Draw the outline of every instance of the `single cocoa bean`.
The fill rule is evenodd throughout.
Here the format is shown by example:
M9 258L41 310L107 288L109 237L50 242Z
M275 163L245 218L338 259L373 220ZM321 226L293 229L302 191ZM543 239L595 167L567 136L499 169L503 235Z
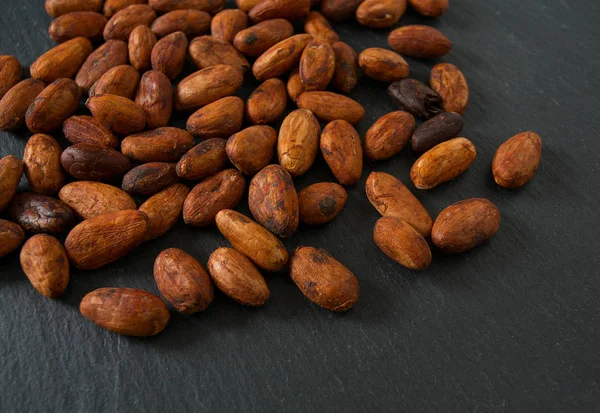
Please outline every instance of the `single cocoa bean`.
M65 178L60 162L62 150L60 146L55 139L48 135L40 134L34 134L28 141L25 147L23 158L23 168L30 189L34 192L46 195L52 195L57 193L63 185Z
M81 302L80 311L82 315L100 327L119 334L144 337L158 334L167 326L170 316L169 310L160 298L146 291L128 288L100 288L86 295Z
M196 259L181 249L171 248L161 252L157 257L154 264L154 278L161 295L181 313L190 314L206 310L214 298L214 288L208 273Z
M345 206L348 197L344 188L340 185L333 183L323 182L311 185L305 188L298 193L299 203L299 217L301 222L310 225L321 225L329 222L337 216Z
M393 101L399 105L404 110L421 119L428 119L442 112L441 106L442 104L440 97L432 90L421 82L414 79L404 79L393 83L388 88L388 92Z
M249 259L239 252L230 248L219 248L213 252L209 258L208 267L211 277L217 288L226 295L242 305L255 306L263 306L270 296L270 292L266 282L258 270Z
M432 230L432 240L435 245L443 251L447 253L459 253L467 251L483 243L496 234L499 228L501 220L501 216L499 211L496 206L487 199L479 198L473 198L464 200L449 206L440 213L434 223Z
M200 180L209 176L223 169L227 163L227 155L225 151L226 140L217 138L213 138L200 143L186 153L177 164L176 169L177 174L180 178L190 180Z
M113 149L86 143L79 143L66 148L61 155L60 160L63 168L75 179L85 181L107 181L123 175L130 167L130 160L123 154Z
M162 127L168 124L172 114L173 104L171 85L169 78L163 73L158 71L148 71L142 76L139 87L136 93L135 102L145 112L148 126L150 129Z
M11 205L10 211L11 219L27 231L33 233L59 233L69 230L75 223L75 214L69 205L57 199L49 197L44 195L24 192L16 195Z
M225 150L230 161L242 172L248 175L253 175L268 165L273 157L277 138L277 133L272 127L260 125L247 128L231 136L227 142Z
M201 227L214 224L216 215L220 210L235 208L243 197L246 185L243 175L238 170L232 169L227 169L205 179L194 187L185 200L183 207L183 217L186 224L196 227Z
M251 211L256 221L275 234L283 238L290 237L297 229L299 220L298 197L291 175L280 165L269 165L256 174L250 183L248 199L248 203Z
M194 146L194 138L189 132L175 127L164 127L132 135L124 139L121 143L121 152L133 160L144 163L151 162L177 162L189 150Z
M24 245L21 251L20 256L21 267L34 288L42 295L49 298L55 298L63 294L68 284L70 276L70 271L69 262L63 246L57 239L51 236L43 234L38 234L30 238Z
M178 179L175 169L177 165L173 163L155 162L151 162L136 167L132 169L124 176L122 184L122 189L126 192L132 195L147 196L151 196L176 183Z
M366 134L364 144L364 151L366 156L372 160L382 160L391 158L402 150L408 143L414 130L416 123L414 118L410 113L402 111L395 111L381 117L369 128Z
M348 311L358 302L360 293L359 283L354 274L345 266L324 250L305 246L297 249L292 256L290 264L290 276L301 291L306 297L318 305L328 310L338 312Z
M329 123L324 129L321 136L320 147L326 161L337 180L343 185L353 185L361 178L363 167L363 155L361 141L359 135L351 124L343 120L337 120Z
M422 124L414 132L411 139L413 152L424 152L443 142L458 136L463 129L464 123L462 116L457 113L451 112L445 112L435 116Z
M182 184L175 184L152 196L146 202L140 206L139 211L143 212L148 216L150 224L148 231L145 238L146 241L155 239L165 234L168 230L172 228L181 216L184 202L190 191L188 187Z

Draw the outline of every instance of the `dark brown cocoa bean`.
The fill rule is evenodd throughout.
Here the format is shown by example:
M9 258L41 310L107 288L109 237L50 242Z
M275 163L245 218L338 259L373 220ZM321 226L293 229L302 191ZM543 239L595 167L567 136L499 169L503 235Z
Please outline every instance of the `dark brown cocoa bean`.
M454 112L444 112L436 116L421 124L415 131L412 136L412 149L416 152L424 152L445 141L457 137L462 130L464 125L462 116Z
M61 164L66 171L77 180L92 181L106 181L121 175L125 173L130 167L130 160L124 155L116 150L91 144L79 143L66 148L61 155Z
M432 90L424 84L414 79L405 79L394 82L389 86L388 91L390 96L401 108L422 119L428 119L442 112L441 108L442 104L441 98Z
M178 177L176 173L176 164L172 163L153 162L138 166L132 169L124 176L122 184L122 189L126 192L132 195L148 196L153 195L174 184L178 181Z
M177 165L177 175L181 178L188 180L200 180L212 175L225 168L228 160L227 154L225 148L227 140L218 138L213 138L204 141L188 151L180 160Z
M71 228L75 222L75 214L71 207L62 201L54 198L39 194L31 193L21 193L16 195L12 203L10 210L11 219L20 225L27 231L34 233L57 233L65 231Z

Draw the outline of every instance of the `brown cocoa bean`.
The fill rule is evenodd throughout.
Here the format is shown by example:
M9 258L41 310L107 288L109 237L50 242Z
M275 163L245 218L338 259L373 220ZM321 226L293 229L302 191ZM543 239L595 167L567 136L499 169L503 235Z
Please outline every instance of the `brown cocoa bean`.
M23 242L25 238L25 234L22 228L18 225L10 221L0 219L0 257L4 257L18 248Z
M148 217L142 212L135 210L125 210L98 216L84 221L71 230L65 241L65 248L70 261L76 267L83 270L97 269L113 262L126 255L144 241L149 225Z
M154 8L157 12L164 13L175 10L186 9L194 9L208 12L214 14L223 8L225 0L149 0L149 5Z
M140 72L145 72L151 68L151 54L154 47L157 42L156 36L149 27L141 25L134 28L129 37L128 42L128 52L131 65Z
M235 9L227 9L229 10L224 10L216 14L213 18L210 24L211 34L214 38L231 43L237 34L248 27L248 17L244 11Z
M210 305L214 298L214 288L209 275L202 265L194 258L183 250L175 248L171 248L161 252L157 257L154 264L154 278L161 295L180 312L186 314L190 314L205 310Z
M458 176L468 169L476 157L476 150L472 142L464 138L455 138L438 145L423 154L414 164L410 173L411 179L416 187L420 189L431 189Z
M92 53L94 49L90 41L83 37L78 37L67 41L51 49L42 55L32 63L30 70L31 76L48 84L60 78L73 78L84 64Z
M86 181L76 181L63 186L58 195L61 200L72 208L78 216L85 220L101 215L124 210L135 210L137 207L135 201L126 193L120 189L114 186L98 182Z
M152 7L146 4L133 4L115 13L107 23L104 29L103 34L105 40L115 40L128 41L130 35L134 28L139 25L150 26L152 22L156 19L156 13Z
M379 81L389 83L405 78L409 75L409 66L402 56L392 51L381 48L370 48L365 50L358 56L359 65L362 71L368 76Z
M424 16L431 17L438 17L442 15L448 8L449 4L449 0L408 0L412 7L420 14Z
M247 100L246 107L246 117L251 124L268 124L277 122L283 115L287 106L287 93L285 84L279 79L269 79L257 87Z
M63 185L65 177L60 162L62 150L60 146L55 139L48 135L40 134L34 134L28 141L25 147L23 158L23 169L30 189L34 192L46 195L52 195L57 193Z
M359 23L364 26L377 29L390 28L398 22L406 10L407 6L406 0L364 0L359 6L356 11L356 17Z
M187 38L183 32L179 31L168 35L159 40L153 48L151 56L152 69L164 73L168 78L172 80L178 77L182 72L184 67L188 44Z
M228 65L216 65L201 70L187 77L180 82L175 89L174 96L174 106L177 110L184 111L193 111L227 96L234 95L243 83L243 71L241 67Z
M496 234L499 228L501 220L500 213L496 206L487 199L479 198L473 198L461 201L446 208L439 214L434 223L432 230L432 240L435 245L443 251L447 253L460 253L471 249L483 243Z
M321 13L326 17L331 20L336 21L342 21L347 20L353 16L359 6L364 0L321 0Z
M77 180L88 181L107 181L123 175L130 167L130 161L125 155L113 149L86 143L80 143L71 146L65 149L60 157L60 161L63 167L71 176Z
M21 65L17 58L13 56L7 55L0 55L0 99L14 86L21 81L22 77L22 70Z
M329 123L324 129L321 136L320 147L326 161L337 180L343 185L354 185L361 178L363 166L363 155L361 141L359 135L351 124L343 120L337 120Z
M86 143L102 146L115 149L119 145L119 141L115 135L113 135L111 131L106 128L96 119L92 116L72 116L63 122L63 133L65 137L71 144Z
M63 294L68 284L70 276L70 271L69 262L63 246L57 239L51 236L42 234L32 236L24 245L20 254L20 262L23 270L33 287L42 295L49 298L55 298Z
M122 96L129 99L133 99L140 81L140 77L139 73L134 67L127 65L121 65L112 68L105 73L89 90L89 96L106 94Z
M307 45L302 54L299 69L300 78L304 87L305 91L312 91L325 90L333 77L335 70L335 55L329 43L325 41L313 40Z
M277 137L277 132L269 126L260 125L247 128L231 136L228 140L226 146L226 152L229 159L242 173L252 176L269 164L274 154Z
M12 200L16 193L23 173L23 164L21 160L11 155L0 158L0 212L1 214Z
M24 192L16 195L11 205L10 211L11 219L27 231L33 233L59 233L69 230L75 223L75 213L67 204L57 199L49 197L44 195Z
M169 78L163 73L158 71L148 71L142 76L139 87L136 93L135 102L145 112L148 126L150 129L162 127L168 124L172 114L173 104L171 85Z
M320 13L316 11L311 11L307 17L305 22L304 27L305 32L313 36L314 39L324 41L332 44L339 41L339 36L331 26L327 19Z
M201 36L193 40L190 45L189 50L192 61L201 69L222 64L242 67L243 71L248 70L250 65L245 57L229 43L211 36Z
M110 18L120 11L131 5L138 4L146 4L148 0L105 0L103 8L103 12L106 17Z
M359 72L358 59L356 52L348 44L341 42L337 42L332 45L334 52L336 62L334 75L332 81L334 87L339 91L345 94L349 94L355 87L358 81Z
M300 77L299 71L298 67L290 73L286 87L289 96L291 100L295 102L300 95L306 91Z
M248 12L248 16L252 21L256 23L271 19L275 19L280 18L288 20L300 20L307 16L310 10L311 4L310 0L263 0L255 6Z
M249 187L248 203L251 211L256 221L275 234L283 238L291 237L297 229L299 220L298 197L293 181L290 175L284 168L279 165L269 165L256 174L252 180Z
M375 244L390 258L409 269L414 270L424 270L430 265L432 258L431 251L427 242L424 237L420 234L408 223L400 219L391 216L387 216L379 219L375 225L373 236Z
M402 150L408 143L414 130L416 123L414 118L410 113L402 111L395 111L381 117L370 127L366 134L364 144L364 151L366 156L372 160L382 160L391 158Z
M381 215L393 217L403 220L411 226L424 237L428 237L430 235L433 222L429 214L420 202L400 180L391 175L381 172L372 172L367 179L365 187L367 196L370 202Z
M92 42L97 42L103 40L103 31L108 19L101 14L96 12L82 11L65 14L52 21L48 30L50 36L55 42L60 43L73 39L77 37L82 37L86 38Z
M233 44L235 48L245 55L251 57L258 57L272 47L280 42L294 35L294 31L293 26L286 19L273 19L264 21L241 31L236 34L233 40Z
M288 260L288 253L285 247L278 238L266 229L244 215L232 210L222 210L217 215L215 220L219 230L225 238L227 238L234 248L246 256L259 267L268 271L278 271L284 267Z
M87 94L92 85L105 73L113 67L126 64L128 59L128 48L125 42L118 40L109 40L93 52L88 53L87 58L77 73L75 81L82 90L84 94Z
M499 185L506 188L517 188L523 186L532 179L539 165L542 149L542 142L540 136L533 132L524 132L514 136L502 144L498 149L493 159L492 170L495 182Z
M80 11L92 11L97 12L101 10L103 1L101 0L45 0L45 10L50 16L56 18L64 14Z
M132 195L147 196L151 196L176 183L178 179L175 169L176 164L172 163L156 162L151 162L136 167L132 169L124 176L122 184L122 189L126 192Z
M165 127L129 136L121 142L121 152L133 160L144 163L151 162L177 162L189 150L194 146L194 138L190 133L184 130L173 127Z
M290 113L284 120L280 128L279 135L277 142L277 148L279 163L293 176L299 176L308 171L313 164L318 153L321 131L319 123L313 114L309 110L303 109L299 109Z
M140 206L139 210L148 216L150 224L145 240L150 240L155 239L163 235L175 225L181 215L184 202L190 191L188 187L182 184L174 184L149 198L145 203Z
M194 187L185 200L183 207L183 217L186 224L196 227L201 227L214 224L217 213L222 210L235 208L243 197L246 185L243 175L238 171L234 169L227 169L205 179Z
M209 176L223 169L227 163L227 155L225 151L226 140L218 138L213 138L204 141L189 150L180 160L177 164L176 169L177 174L180 178L188 180L200 180Z
M100 288L86 295L81 302L80 311L82 315L99 326L110 331L123 335L144 337L159 334L167 325L170 318L169 310L160 298L146 291L128 288Z
M461 71L454 65L446 63L440 63L432 68L430 78L430 86L440 97L442 101L442 106L445 111L463 114L465 111L469 101L469 90L467 82Z
M303 246L298 248L292 256L290 264L290 275L292 279L304 295L314 303L328 310L338 312L348 311L359 301L360 289L358 281L352 272L323 249Z
M58 79L44 89L36 98L27 110L26 117L26 122L28 129L34 133L47 133L61 127L62 123L74 113L79 106L81 95L80 90L76 83L70 79Z
M230 248L219 248L213 252L209 258L208 267L211 277L217 288L226 295L242 305L253 306L263 306L270 296L270 292L266 282L258 270L249 259L239 252Z
M364 117L365 111L362 105L346 96L337 94L332 92L322 91L316 91L312 92L304 92L297 100L297 106L302 109L307 109L314 113L321 121L330 122L336 120L344 120L351 124L356 124Z
M13 131L18 129L25 124L26 113L28 109L34 101L37 96L46 88L43 82L33 79L27 79L22 81L9 90L0 101L0 130L7 131Z
M298 193L299 205L299 217L301 222L310 225L321 225L329 222L337 216L345 206L348 197L345 189L341 186L334 183L323 182L311 185L305 188Z
M452 47L451 41L438 30L430 26L418 25L408 25L396 29L391 32L388 37L388 43L391 48L402 55L418 58L428 59L441 57L449 53Z
M189 117L186 127L187 131L203 139L216 138L227 138L239 131L242 127L244 116L244 104L243 100L235 96L225 97L207 105L197 111Z
M210 27L211 21L211 15L203 11L191 9L185 10L176 10L165 14L159 17L152 23L151 30L158 38L163 37L176 32L182 32L190 39L205 34Z
M131 100L117 95L101 95L91 97L86 101L86 105L96 119L104 126L117 134L128 135L139 132L145 128L146 122L146 116L145 111L141 107Z
M278 77L290 71L299 64L302 53L307 44L312 40L312 36L308 34L299 34L290 37L274 45L258 57L252 68L253 73L257 80L262 81L272 78Z

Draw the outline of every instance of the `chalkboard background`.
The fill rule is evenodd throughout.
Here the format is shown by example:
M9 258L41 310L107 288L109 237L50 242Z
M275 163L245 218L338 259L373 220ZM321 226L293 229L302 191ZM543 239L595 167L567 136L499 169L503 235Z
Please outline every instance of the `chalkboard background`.
M302 229L285 244L291 250L302 244L325 248L354 272L361 283L361 300L349 314L334 314L319 308L304 298L285 272L265 275L273 296L263 309L244 308L220 294L205 313L189 316L174 314L164 333L149 339L126 338L100 329L79 315L78 304L85 294L99 287L133 287L157 292L152 273L154 259L161 250L179 246L205 263L212 250L228 243L215 229L193 229L181 223L161 239L144 244L128 256L100 270L89 272L75 271L64 298L49 301L33 290L19 267L17 252L0 259L0 412L128 412L147 411L210 412L516 412L588 412L600 410L600 279L598 246L600 119L598 115L600 84L597 69L600 65L599 3L583 0L452 0L450 11L439 20L423 19L410 10L399 23L424 23L440 28L454 43L453 51L443 60L461 67L472 91L463 134L476 144L478 159L464 175L434 190L415 192L434 218L448 204L470 197L486 197L498 206L503 216L500 231L489 243L462 255L446 256L435 250L432 266L421 274L408 271L384 256L372 242L372 228L379 215L365 198L364 181L372 170L386 171L409 183L409 170L417 155L407 149L390 161L367 164L361 182L349 189L349 202L339 217L327 226ZM15 54L26 67L53 45L46 32L50 19L44 12L42 0L2 0L0 19L0 54ZM505 190L494 185L490 168L493 154L500 143L522 130L534 130L543 137L542 163L534 179L521 190ZM377 118L397 108L386 95L386 85L364 78L352 96L366 107L367 115L357 128L362 135ZM386 47L387 31L374 31L350 22L335 26L342 38L358 51L375 46ZM22 154L28 135L0 133L0 156ZM295 182L298 189L333 177L321 158L313 171ZM409 59L413 77L426 82L432 63ZM247 97L256 83L248 79L240 96ZM184 126L183 116L174 124Z

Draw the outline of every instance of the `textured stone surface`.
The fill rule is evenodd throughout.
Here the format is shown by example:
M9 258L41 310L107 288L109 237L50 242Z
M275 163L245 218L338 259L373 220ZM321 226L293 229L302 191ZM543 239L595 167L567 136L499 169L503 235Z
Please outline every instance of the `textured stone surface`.
M348 314L330 314L307 301L286 273L266 276L272 297L262 309L245 308L219 293L205 314L188 317L173 313L169 326L158 336L147 339L125 338L100 329L79 314L78 305L84 295L99 287L133 287L158 293L151 273L155 257L166 247L182 248L205 265L212 250L228 244L214 227L199 231L180 222L162 238L144 244L128 256L100 270L86 273L74 269L65 296L53 302L40 297L20 270L17 252L0 259L0 412L135 412L139 411L214 412L498 412L590 412L597 410L600 397L598 382L600 322L600 260L597 247L600 142L598 138L600 81L592 67L600 65L598 3L579 0L456 0L439 20L424 19L409 10L399 24L419 23L435 25L455 43L452 52L442 60L458 65L469 82L471 97L462 134L474 142L479 156L466 174L427 193L413 189L408 172L417 156L407 148L393 159L378 163L367 162L360 183L348 189L348 204L335 220L323 227L303 227L285 243L290 251L301 244L324 248L356 274L361 286L361 300ZM366 197L363 184L372 169L392 173L408 185L434 218L446 206L468 197L487 197L503 212L500 232L487 244L458 256L444 256L434 249L432 267L416 275L387 258L372 242L372 228L379 216ZM38 0L3 0L0 15L0 53L17 55L26 68L53 44L45 31L50 21ZM534 130L542 137L544 146L540 168L530 183L516 192L497 187L492 178L491 162L498 145L522 130ZM363 78L351 96L366 107L367 117L356 126L362 137L375 119L397 108L387 96L386 84ZM359 51L369 47L386 47L387 30L373 31L353 23L333 24L342 39ZM0 133L0 155L22 155L28 134ZM321 157L312 170L294 181L298 190L318 181L335 181ZM427 82L432 63L408 59L414 78ZM245 98L258 83L247 81L239 95ZM176 115L174 125L185 128L186 116ZM248 213L245 203L238 210Z

